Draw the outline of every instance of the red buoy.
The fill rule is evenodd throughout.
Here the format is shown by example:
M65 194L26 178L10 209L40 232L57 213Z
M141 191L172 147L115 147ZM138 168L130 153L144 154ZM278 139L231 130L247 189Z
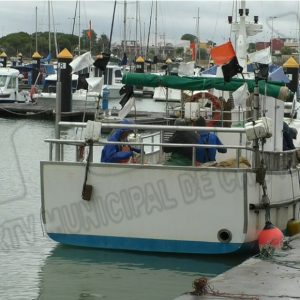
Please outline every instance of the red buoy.
M264 229L260 232L258 236L258 240L259 248L261 249L267 246L272 247L270 248L278 249L282 247L283 241L283 234L281 230L276 227L270 222L266 222Z

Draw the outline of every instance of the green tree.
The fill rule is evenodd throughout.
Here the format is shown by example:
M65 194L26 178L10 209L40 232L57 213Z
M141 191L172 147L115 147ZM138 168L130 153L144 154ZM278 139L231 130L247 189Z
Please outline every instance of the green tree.
M293 51L290 47L288 47L284 46L283 48L282 46L281 53L283 55L291 55Z
M209 57L209 53L208 55L207 49L201 48L200 49L200 56L201 60L207 60ZM199 55L198 53L197 55Z
M217 46L216 45L216 43L210 40L208 40L207 45L213 47Z
M184 55L184 48L183 47L179 47L175 49L175 55L181 57Z
M97 41L95 45L95 49L97 53L103 52L107 52L109 47L109 38L104 33L102 34L101 35Z

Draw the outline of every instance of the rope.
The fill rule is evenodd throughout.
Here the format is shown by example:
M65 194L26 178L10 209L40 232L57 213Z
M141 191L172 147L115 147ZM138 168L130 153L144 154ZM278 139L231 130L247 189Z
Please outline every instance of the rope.
M42 206L40 209L40 223L43 236L45 236L45 232L42 217Z
M210 295L218 297L233 299L248 300L259 300L258 296L247 295L243 293L244 294L221 293L223 292L215 291L216 290L208 284L208 279L204 277L202 277L194 280L193 285L194 291L189 293L190 295L201 296L206 295Z
M29 116L42 114L48 112L52 112L52 110L50 109L44 110L39 112L27 114L19 113L12 111L11 110L0 107L0 110L2 110L14 115L23 116L29 117L27 116Z

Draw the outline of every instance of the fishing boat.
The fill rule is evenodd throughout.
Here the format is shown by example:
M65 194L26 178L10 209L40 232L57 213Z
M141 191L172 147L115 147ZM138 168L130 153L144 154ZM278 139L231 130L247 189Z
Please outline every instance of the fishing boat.
M88 78L92 78L96 77L103 78L103 83L109 91L109 95L111 99L120 98L119 91L123 85L121 82L122 78L122 71L120 66L114 65L108 65L105 71L99 74L95 74L95 68L91 67L88 74ZM72 74L72 100L93 101L97 101L98 99L99 93L90 92L86 89L78 88L79 84L79 78L82 78L76 74ZM35 93L34 98L38 99L51 99L56 100L56 90L57 74L53 74L46 77L44 86L43 91Z
M19 78L20 72L17 70L13 68L4 67L0 67L0 103L19 102L24 102L27 100L25 94L21 92L20 94L19 90Z
M284 84L272 83L254 78L232 78L229 83L218 77L200 77L158 76L151 74L138 74L126 73L122 80L123 84L171 88L180 90L201 91L195 95L199 102L182 103L181 117L192 120L200 115L205 116L209 127L177 126L168 124L164 125L119 124L106 122L70 123L57 121L55 139L46 139L49 145L49 159L41 162L41 210L44 227L49 237L60 243L79 246L99 248L181 253L224 254L256 249L258 236L266 223L271 222L281 230L285 230L288 220L299 218L300 204L300 178L297 155L297 150L283 151L283 135L284 101L292 99L294 95ZM127 142L132 146L141 148L141 154L130 163L100 163L99 154L105 144L123 144L119 142L108 142L102 134L103 129L118 129L123 127L135 131L135 138ZM224 125L229 120L224 118L224 111L213 109L209 115L206 107L201 106L201 99L206 96L213 100L215 91L232 93L246 85L252 104L228 112L231 116L229 127ZM191 144L168 144L168 138L173 131L215 132L223 142L223 146ZM164 146L173 147L192 147L193 157L191 165L169 165L167 154L162 151ZM227 147L227 154L218 154L214 163L198 165L196 161L197 148L212 148ZM73 126L85 128L85 134L79 139L60 138L60 129ZM89 153L82 158L82 149ZM246 30L241 30L240 34L246 34ZM245 26L245 19L240 23ZM251 24L252 31L256 24ZM173 121L166 117L167 122Z

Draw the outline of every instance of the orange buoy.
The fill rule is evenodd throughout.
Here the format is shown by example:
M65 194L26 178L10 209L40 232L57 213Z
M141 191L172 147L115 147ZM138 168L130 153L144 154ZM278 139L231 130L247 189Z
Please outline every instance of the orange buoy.
M262 249L265 247L270 247L274 249L278 249L282 247L283 241L283 234L281 230L273 225L271 222L266 222L264 229L260 232L258 236L258 240L259 248Z

